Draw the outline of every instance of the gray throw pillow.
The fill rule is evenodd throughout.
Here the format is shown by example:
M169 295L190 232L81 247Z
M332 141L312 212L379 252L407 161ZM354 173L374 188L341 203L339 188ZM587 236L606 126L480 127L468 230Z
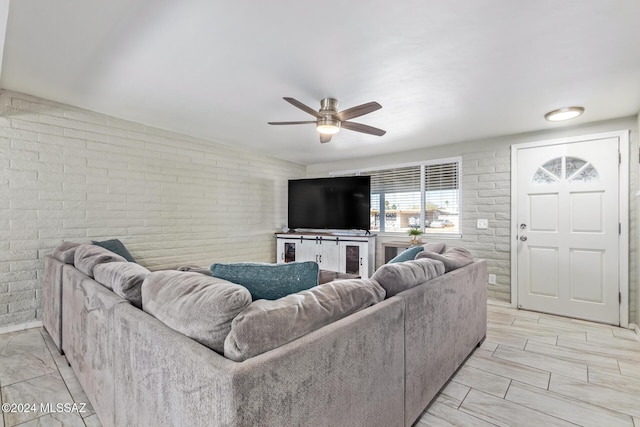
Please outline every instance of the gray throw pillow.
M88 244L81 244L76 249L74 257L74 264L77 269L86 275L92 278L94 277L93 271L95 266L99 264L113 262L127 262L124 258L110 251L99 246Z
M63 241L55 250L52 256L62 262L66 264L74 264L75 252L80 243L76 243L67 241Z
M428 243L423 245L424 251L427 251L436 253L440 254L445 252L446 250L446 243Z
M387 298L395 295L405 290L409 289L445 273L445 268L442 262L430 259L418 259L400 263L388 264L382 265L371 278L375 280L385 289Z
M442 254L439 254L425 251L417 255L416 259L432 259L440 261L444 264L445 272L449 272L473 262L473 257L469 251L463 248L457 247L459 248L453 248Z
M128 300L136 307L141 308L142 304L141 291L141 287L144 280L149 273L151 272L144 267L136 263L128 262L110 262L112 263L99 264L95 266L93 271L95 280L111 290L118 295Z
M242 361L283 345L327 325L383 300L386 292L376 281L368 279L351 279L334 281L272 301L268 300L256 300L233 320L231 331L224 343L224 356L235 361Z
M251 304L251 296L248 290L241 286L224 280L193 272L167 271L158 271L148 275L142 285L142 306L144 311L150 314L171 328L187 336L221 354L224 350L224 341L231 328L231 322L239 313Z

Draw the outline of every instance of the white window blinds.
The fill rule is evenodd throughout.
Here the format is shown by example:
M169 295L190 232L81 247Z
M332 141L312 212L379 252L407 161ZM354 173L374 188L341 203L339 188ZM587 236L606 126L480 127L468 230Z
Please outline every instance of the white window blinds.
M452 234L460 235L460 158L406 166L384 169L359 171L354 174L371 176L371 230L381 232L406 232L413 227L421 229L424 233Z

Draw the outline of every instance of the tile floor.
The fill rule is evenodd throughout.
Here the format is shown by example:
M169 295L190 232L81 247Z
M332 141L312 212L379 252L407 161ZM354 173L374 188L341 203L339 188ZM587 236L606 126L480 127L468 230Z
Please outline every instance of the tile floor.
M634 332L625 329L554 316L512 309L490 304L488 308L488 332L486 341L466 362L418 420L414 427L435 426L590 426L606 427L621 426L640 427L640 342ZM28 330L0 335L0 382L2 403L22 403L37 404L28 411L4 412L0 420L0 427L69 426L101 426L99 421L71 369L58 353L49 336L41 327ZM48 410L59 403L63 404L60 412Z
M82 427L87 426L92 427L101 425L89 401L64 356L60 356L52 340L42 327L0 335L0 379L2 410L3 417L0 417L0 427L10 427L15 426L26 427L47 426ZM8 404L15 404L12 408L4 408Z
M488 338L464 364L418 420L414 427L437 426L587 426L607 427L620 426L640 427L640 342L634 331L595 323L514 309L488 304Z

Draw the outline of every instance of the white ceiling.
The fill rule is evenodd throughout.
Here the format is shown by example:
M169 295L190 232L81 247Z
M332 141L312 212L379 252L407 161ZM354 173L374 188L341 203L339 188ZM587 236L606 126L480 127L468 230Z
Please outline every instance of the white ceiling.
M0 79L0 87L135 121L308 164L351 158L562 126L544 121L546 111L569 105L583 105L587 111L570 125L638 114L640 107L640 0L448 0L365 0L312 2L288 0L252 1L148 0L10 0ZM321 97L338 97L341 109L376 100L383 109L354 120L387 130L387 135L379 137L343 130L329 143L320 145L314 125L270 126L267 121L309 120L313 118L281 99L288 95L318 110Z

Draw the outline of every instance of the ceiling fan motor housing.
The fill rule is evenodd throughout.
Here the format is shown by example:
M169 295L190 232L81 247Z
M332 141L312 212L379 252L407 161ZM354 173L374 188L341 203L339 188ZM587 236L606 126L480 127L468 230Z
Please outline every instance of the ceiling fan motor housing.
M333 116L338 113L338 100L333 98L325 98L321 100L321 108L319 111L322 117L318 117L316 127L317 131L322 134L331 135L337 133L340 129L341 121Z
M338 111L338 100L333 98L325 98L321 100L321 108L319 112L322 114L330 113L331 114L336 114Z

